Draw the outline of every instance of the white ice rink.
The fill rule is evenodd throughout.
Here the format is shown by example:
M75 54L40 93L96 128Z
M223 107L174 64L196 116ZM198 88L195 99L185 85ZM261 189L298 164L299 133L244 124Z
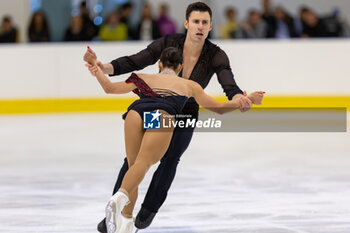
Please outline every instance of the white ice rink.
M177 176L166 201L150 227L139 233L164 232L201 233L207 232L229 233L350 233L350 133L196 133L189 148L183 156L178 168ZM0 116L0 232L9 233L36 232L51 233L61 232L74 233L85 233L96 232L96 225L104 216L104 207L111 193L124 156L123 125L120 114L105 114L20 115ZM154 169L148 173L140 188L140 195L135 213L137 213Z

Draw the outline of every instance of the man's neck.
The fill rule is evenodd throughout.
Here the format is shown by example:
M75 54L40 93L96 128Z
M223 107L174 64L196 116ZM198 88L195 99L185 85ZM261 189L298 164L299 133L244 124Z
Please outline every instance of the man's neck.
M195 42L190 39L187 35L184 44L184 50L186 54L187 55L192 56L199 57L202 51L205 41L201 42Z

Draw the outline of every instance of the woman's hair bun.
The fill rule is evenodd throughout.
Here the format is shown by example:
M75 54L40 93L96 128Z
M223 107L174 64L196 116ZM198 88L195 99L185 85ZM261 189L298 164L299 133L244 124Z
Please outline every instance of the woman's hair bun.
M169 47L165 49L164 49L161 54L160 59L163 65L163 67L166 67L175 69L183 62L182 53L180 50L174 47Z

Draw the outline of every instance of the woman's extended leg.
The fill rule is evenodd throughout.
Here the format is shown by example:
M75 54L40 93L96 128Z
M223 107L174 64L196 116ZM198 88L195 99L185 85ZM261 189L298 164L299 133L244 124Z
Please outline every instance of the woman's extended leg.
M130 110L125 120L124 126L125 146L129 169L133 165L137 156L139 152L143 136L145 131L142 126L142 120L139 114L135 110ZM130 204L124 207L122 212L125 217L132 217L132 213L137 199L138 193L138 188L134 192L129 192L129 196Z
M134 192L143 179L146 173L151 166L159 161L168 149L171 140L173 128L165 130L148 130L144 133L139 151L139 152L133 165L129 167L128 171L124 177L121 187L123 189L130 193Z

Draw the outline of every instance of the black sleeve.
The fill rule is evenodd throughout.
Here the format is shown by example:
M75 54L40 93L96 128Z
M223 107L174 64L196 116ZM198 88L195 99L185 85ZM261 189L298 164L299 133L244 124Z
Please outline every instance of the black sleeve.
M154 41L149 45L148 44L147 48L133 55L121 57L114 60L110 63L113 65L114 71L113 75L118 75L127 73L142 69L157 62L163 49L164 49L164 44L165 38L163 37Z
M215 73L217 74L218 80L227 96L230 101L234 95L239 94L243 94L242 90L239 88L234 79L234 76L231 69L229 60L226 54L223 50L220 49L214 56L212 60L212 64L214 68Z

